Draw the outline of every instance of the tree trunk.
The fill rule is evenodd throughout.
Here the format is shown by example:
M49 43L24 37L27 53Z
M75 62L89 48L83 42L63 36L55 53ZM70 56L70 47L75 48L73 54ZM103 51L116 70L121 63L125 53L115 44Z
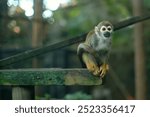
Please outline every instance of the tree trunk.
M134 43L135 59L135 91L136 89L135 93L136 99L146 99L146 73L145 62L145 58L144 41L144 37L143 32L144 34L143 28L144 30L143 23L139 23L135 25L134 32ZM143 0L132 0L133 2L133 13L135 16L139 16L142 15L143 11L142 12L143 8Z

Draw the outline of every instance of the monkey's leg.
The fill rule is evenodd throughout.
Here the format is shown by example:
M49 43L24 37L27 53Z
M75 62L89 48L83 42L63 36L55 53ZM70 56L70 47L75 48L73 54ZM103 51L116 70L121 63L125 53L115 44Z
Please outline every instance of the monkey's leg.
M109 65L105 63L103 63L100 67L100 77L103 78L106 74L109 69Z
M87 53L83 53L82 58L84 62L85 63L88 70L94 74L92 75L99 76L100 72L99 68L95 59L91 54Z

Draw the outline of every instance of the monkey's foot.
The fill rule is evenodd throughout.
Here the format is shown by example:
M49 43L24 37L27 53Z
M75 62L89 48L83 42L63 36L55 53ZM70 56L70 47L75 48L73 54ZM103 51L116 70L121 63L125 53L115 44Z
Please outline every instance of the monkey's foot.
M109 69L109 65L104 63L104 65L103 63L100 67L100 77L103 78L106 74Z
M94 64L90 63L87 64L87 69L90 70L88 71L93 73L93 75L98 76L99 76L100 72L99 67Z

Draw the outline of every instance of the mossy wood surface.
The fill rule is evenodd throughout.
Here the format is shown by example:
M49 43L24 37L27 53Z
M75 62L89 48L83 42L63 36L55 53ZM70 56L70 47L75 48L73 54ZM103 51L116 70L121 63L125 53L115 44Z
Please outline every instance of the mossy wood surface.
M0 85L100 85L102 84L102 80L98 77L95 77L85 69L55 69L44 68L40 69L22 69L4 70L0 70Z

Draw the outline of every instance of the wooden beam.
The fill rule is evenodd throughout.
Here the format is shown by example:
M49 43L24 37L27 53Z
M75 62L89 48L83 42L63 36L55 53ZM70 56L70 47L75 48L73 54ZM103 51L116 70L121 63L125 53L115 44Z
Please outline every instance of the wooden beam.
M0 85L100 85L102 84L102 80L98 77L95 77L85 69L55 69L44 68L40 69L22 69L4 70L0 70Z

